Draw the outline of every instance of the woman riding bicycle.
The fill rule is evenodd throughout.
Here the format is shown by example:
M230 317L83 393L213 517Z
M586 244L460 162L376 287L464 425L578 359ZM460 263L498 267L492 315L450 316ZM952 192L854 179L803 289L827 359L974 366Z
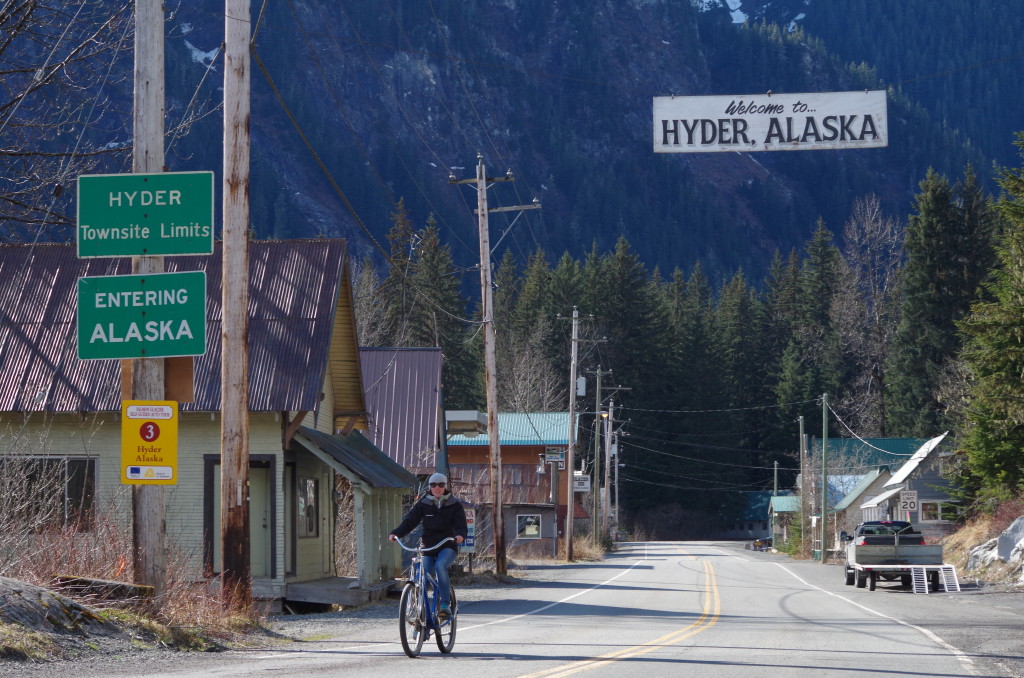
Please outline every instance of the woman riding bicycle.
M428 479L429 489L405 515L401 523L388 534L390 541L396 541L410 533L422 522L421 546L433 545L449 537L454 537L455 542L449 541L439 548L423 553L422 566L425 572L433 571L439 586L439 601L438 620L444 622L450 617L450 583L448 569L458 554L458 545L462 543L468 534L468 530L465 511L460 501L448 491L448 479L444 474L435 473Z

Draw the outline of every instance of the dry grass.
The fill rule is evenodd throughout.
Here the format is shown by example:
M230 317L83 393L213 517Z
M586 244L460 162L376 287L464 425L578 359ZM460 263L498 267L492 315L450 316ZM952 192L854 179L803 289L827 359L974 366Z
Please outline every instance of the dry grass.
M598 561L603 560L606 551L604 543L595 539L591 533L578 533L574 535L573 544L573 554L575 559L586 561Z
M19 625L11 624L0 621L0 660L35 661L45 661L53 659L60 655L60 649L53 641L49 634L31 630Z
M204 650L238 640L248 631L263 625L264 618L253 608L224 610L217 582L195 581L188 577L190 557L169 548L165 593L157 600L141 599L111 600L61 591L63 595L96 611L103 617L154 643L189 650ZM52 587L55 577L72 575L81 578L125 582L133 582L131 527L115 517L119 514L111 507L95 514L89 531L78 531L74 525L23 526L6 519L0 532L0 551L9 554L0 570L0 575L45 588ZM0 625L0 656L22 656L36 658L52 653L45 640L46 634L9 625Z

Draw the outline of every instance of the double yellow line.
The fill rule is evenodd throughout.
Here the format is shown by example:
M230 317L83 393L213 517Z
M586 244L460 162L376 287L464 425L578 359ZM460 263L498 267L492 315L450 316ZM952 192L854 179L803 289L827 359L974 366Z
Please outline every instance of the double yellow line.
M631 647L590 659L584 660L526 675L519 678L557 678L604 666L610 663L639 656L673 644L702 632L715 624L720 616L720 599L713 566L710 561L704 561L705 587L704 603L701 616L693 623L688 626L641 645Z

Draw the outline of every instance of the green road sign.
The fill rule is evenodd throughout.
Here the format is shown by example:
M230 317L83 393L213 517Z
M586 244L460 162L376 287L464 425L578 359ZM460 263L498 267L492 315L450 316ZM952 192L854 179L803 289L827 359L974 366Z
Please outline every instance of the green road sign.
M214 183L212 171L142 174L84 175L78 177L77 230L78 254L79 258L135 256L194 255L213 253L213 205Z
M206 275L204 271L78 278L78 354L80 359L120 359L202 355L206 350Z

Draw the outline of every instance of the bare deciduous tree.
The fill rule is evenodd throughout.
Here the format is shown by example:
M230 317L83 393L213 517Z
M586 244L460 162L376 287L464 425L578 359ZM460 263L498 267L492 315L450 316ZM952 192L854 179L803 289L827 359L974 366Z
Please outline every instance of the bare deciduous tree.
M387 346L393 333L388 312L387 299L382 289L382 280L369 258L353 263L351 274L352 280L354 312L359 346L370 347Z
M505 343L499 357L497 386L499 409L505 412L553 412L565 407L566 397L564 385L557 372L546 357L543 343L546 321L540 318L535 326L534 331Z
M73 182L79 174L90 172L101 162L117 171L124 165L131 151L131 109L118 111L114 103L117 85L132 77L131 1L117 5L93 0L76 3L40 0L11 0L0 5L0 201L0 237L7 241L32 240L69 240L74 233Z
M850 425L864 435L884 436L887 432L884 393L885 365L898 322L897 279L904 257L904 230L898 221L882 212L879 198L872 194L856 201L850 219L845 223L843 255L845 264L836 300L831 311L842 331L843 350L855 360L857 372L853 379L853 390L837 406L848 415Z

